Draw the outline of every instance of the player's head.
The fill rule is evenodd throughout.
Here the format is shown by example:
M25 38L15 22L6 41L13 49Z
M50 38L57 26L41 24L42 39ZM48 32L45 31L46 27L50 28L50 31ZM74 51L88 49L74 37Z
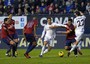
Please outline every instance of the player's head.
M79 11L75 11L74 14L76 16L80 16L81 15Z
M49 24L53 23L51 21L51 17L48 17L47 19L47 23Z
M7 23L8 18L5 18L4 21L4 23Z
M68 24L71 25L72 23L72 19L69 18L68 20Z

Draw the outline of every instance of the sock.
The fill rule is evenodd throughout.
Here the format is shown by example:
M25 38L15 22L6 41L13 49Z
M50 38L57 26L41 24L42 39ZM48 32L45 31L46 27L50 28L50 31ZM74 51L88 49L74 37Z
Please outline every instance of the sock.
M16 45L15 47L13 44L12 49L12 56L15 56Z
M44 54L48 52L48 49L44 49L46 50L42 53Z
M77 55L77 48L75 48L74 51L74 55Z
M28 50L27 48L26 54L27 54L33 50L36 46L37 45L31 45L31 43L28 47Z
M41 54L42 56L45 49L45 46L43 46L41 52L40 56Z
M71 53L76 47L76 45L73 45L70 51Z
M11 51L12 46L10 44L9 47L6 53L12 52Z
M17 51L18 42L17 44L16 42L16 50L14 51Z

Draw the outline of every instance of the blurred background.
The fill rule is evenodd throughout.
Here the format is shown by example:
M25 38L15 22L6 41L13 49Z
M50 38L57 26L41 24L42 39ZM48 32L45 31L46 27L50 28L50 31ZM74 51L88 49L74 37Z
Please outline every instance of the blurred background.
M75 10L79 10L86 14L90 14L90 0L0 0L0 15L2 16L3 15L7 15L11 13L14 15L20 16L23 15L38 14L67 14L71 13L72 14Z

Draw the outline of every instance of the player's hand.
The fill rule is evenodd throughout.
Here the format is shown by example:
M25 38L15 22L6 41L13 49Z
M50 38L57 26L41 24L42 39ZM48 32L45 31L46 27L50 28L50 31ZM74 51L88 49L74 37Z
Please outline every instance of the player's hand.
M71 29L67 26L66 27L67 29Z
M10 43L12 45L16 44L15 43L15 42L11 40Z

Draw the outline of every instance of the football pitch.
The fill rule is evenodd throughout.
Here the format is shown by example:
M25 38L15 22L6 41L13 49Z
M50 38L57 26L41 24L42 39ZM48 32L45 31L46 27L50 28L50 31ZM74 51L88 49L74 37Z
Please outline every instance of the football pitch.
M26 49L19 49L18 52L18 57L14 58L13 57L9 57L5 56L6 49L0 49L0 64L90 64L90 49L82 49L83 55L82 56L78 54L78 57L75 57L73 53L73 51L70 56L71 57L67 57L67 52L63 49L52 49L49 53L45 54L41 59L39 56L41 49L37 49L33 50L30 54L32 58L28 59L25 58L23 54L24 54L25 50ZM58 54L59 51L63 51L64 53L64 57L59 57Z

